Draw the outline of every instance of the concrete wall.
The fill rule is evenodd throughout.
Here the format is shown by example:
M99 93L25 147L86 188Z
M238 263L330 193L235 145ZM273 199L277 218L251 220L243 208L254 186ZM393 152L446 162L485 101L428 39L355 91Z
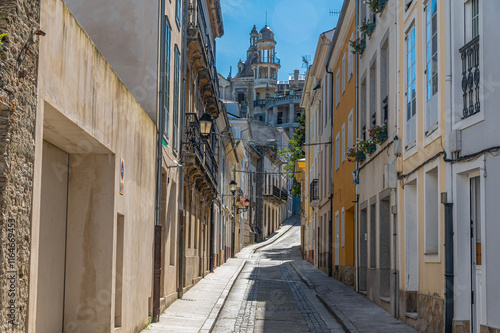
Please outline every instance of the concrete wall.
M157 109L158 74L159 36L159 1L155 0L132 1L128 0L92 0L88 1L66 0L65 2L83 28L135 98L154 121L156 119ZM165 0L166 6L175 7L171 2ZM174 27L176 20L170 20L170 24Z
M43 251L51 252L51 246L42 237L50 228L41 208L43 193L57 184L41 174L53 166L42 147L47 142L69 155L69 169L57 169L59 177L68 179L68 196L66 270L63 326L65 331L114 332L116 317L123 332L140 330L148 319L152 277L152 255L154 214L154 162L155 132L153 123L112 69L61 0L43 0L41 4L42 15L41 27L46 33L40 44L39 101L37 110L33 234L30 282L30 312L29 333L37 330L36 323L44 321L41 304L46 304L40 287L45 281L39 278L43 272ZM120 194L120 159L125 161L124 193ZM123 223L123 236L119 231L117 220ZM120 299L124 300L120 309L115 309ZM123 272L123 276L117 276L118 268Z

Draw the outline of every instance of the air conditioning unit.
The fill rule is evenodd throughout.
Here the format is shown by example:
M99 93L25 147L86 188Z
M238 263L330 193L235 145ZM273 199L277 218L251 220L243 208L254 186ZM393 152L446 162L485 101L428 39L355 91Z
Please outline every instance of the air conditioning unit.
M383 185L384 189L395 189L397 185L397 178L395 164L385 164L384 168L383 179Z

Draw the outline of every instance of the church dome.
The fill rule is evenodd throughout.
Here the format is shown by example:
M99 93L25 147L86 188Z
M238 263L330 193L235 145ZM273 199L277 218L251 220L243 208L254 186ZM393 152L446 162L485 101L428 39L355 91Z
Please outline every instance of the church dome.
M274 34L270 28L266 25L265 27L260 30L260 39L269 39L273 40L274 38Z

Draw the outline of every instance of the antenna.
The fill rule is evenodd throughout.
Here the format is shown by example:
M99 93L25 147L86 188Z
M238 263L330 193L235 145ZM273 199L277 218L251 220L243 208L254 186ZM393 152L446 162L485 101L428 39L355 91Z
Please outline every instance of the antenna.
M336 10L330 9L329 14L331 16L333 16L340 15L340 11Z
M267 26L268 20L268 13L266 10L266 15L265 26Z
M302 58L302 68L309 68L309 65L311 61L311 55L303 55Z

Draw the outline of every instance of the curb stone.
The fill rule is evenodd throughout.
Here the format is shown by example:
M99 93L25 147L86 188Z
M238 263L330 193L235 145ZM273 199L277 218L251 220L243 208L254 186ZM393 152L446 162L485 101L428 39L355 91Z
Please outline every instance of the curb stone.
M316 296L319 300L336 320L339 322L344 329L345 332L350 333L359 333L359 330L355 326L349 319L337 306L332 303L325 297L316 292ZM290 263L293 269L294 269L301 279L310 289L314 289L316 291L316 287L291 261Z
M235 282L246 265L247 261L242 259L242 262L226 285L225 289L222 292L206 320L199 332L207 333L211 333L219 316L235 283Z

